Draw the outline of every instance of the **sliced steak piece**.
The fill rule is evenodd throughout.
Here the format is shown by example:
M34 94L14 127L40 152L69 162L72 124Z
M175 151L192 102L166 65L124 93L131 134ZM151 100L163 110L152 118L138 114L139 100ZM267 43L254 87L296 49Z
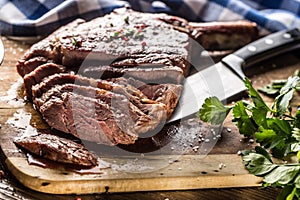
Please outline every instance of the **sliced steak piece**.
M17 138L14 140L15 144L16 144L32 154L37 155L50 160L58 162L63 163L78 165L88 167L92 167L97 165L98 163L97 157L89 151L82 145L74 142L70 140L53 135L47 134L40 134L38 135L30 136Z
M107 81L102 80L98 80L98 81L94 79L84 77L77 75L65 73L60 73L62 74L55 74L45 78L42 82L32 87L32 94L34 98L38 98L39 97L44 93L46 92L54 86L56 85L60 85L68 83L74 83L78 85L89 86L98 87L102 89L108 90L112 90L113 86L112 84Z
M173 25L168 24L158 19L159 15L153 14L136 12L128 9L118 9L113 12L103 17L97 18L88 22L79 19L59 29L46 38L35 44L25 54L18 65L18 71L22 72L26 66L24 62L33 57L42 56L54 61L55 63L62 64L68 67L73 66L79 67L84 60L112 61L119 58L125 58L133 55L146 54L158 54L177 55L181 56L188 61L189 41L189 36L185 33L180 32L174 29Z
M230 50L237 49L245 45L258 38L258 31L256 23L245 21L239 21L235 22L216 22L196 23L192 22L188 24L191 30L191 35L196 41L200 43L205 50L210 50L214 51L221 50Z
M178 102L183 86L176 84L159 84L162 86L152 86L140 81L135 80L131 78L128 79L122 78L111 79L107 81L105 80L86 78L78 75L66 74L55 74L47 78L40 83L32 87L33 91L33 96L37 99L56 85L62 85L70 83L82 86L90 86L101 89L114 92L126 96L129 100L132 103L146 114L152 116L153 114L148 111L152 109L153 104L162 103L166 105L165 110L166 108L167 118L170 117ZM40 106L40 101L35 101L36 105ZM165 122L163 118L159 118L161 122Z
M64 132L69 133L81 139L109 145L124 144L133 144L138 137L132 125L130 130L126 123L131 123L135 121L124 121L125 117L124 113L120 108L131 111L128 107L128 103L124 102L114 112L110 106L96 99L94 99L68 92L63 92L60 97L52 96L48 101L44 103L40 109L40 111L48 124L54 128Z
M66 74L60 73L62 74L57 74L49 76L40 83L32 87L32 91L33 97L37 98L41 96L42 94L46 92L54 86L57 85L62 85L68 83L72 83L78 85L85 86L89 86L106 90L125 95L130 101L135 102L141 101L145 103L153 103L153 101L149 100L141 91L134 87L129 84L123 86L109 81L98 79L87 78L79 75L70 74ZM126 79L120 78L125 82L126 82Z
M23 77L27 74L29 73L39 66L48 62L49 62L48 58L41 56L38 56L31 58L28 60L20 59L17 63L17 65L16 65L18 73Z
M31 100L32 94L32 86L36 85L36 84L41 82L45 77L55 74L61 73L65 71L65 69L63 66L52 63L48 63L41 65L36 68L28 74L27 74L23 77L24 81L25 88L26 92L26 95L29 100Z
M57 97L60 98L63 93L68 92L98 100L108 105L115 115L118 113L122 113L128 117L122 121L125 126L121 129L128 129L128 125L130 130L134 130L138 134L144 133L155 129L158 125L166 120L166 108L164 104L153 101L148 103L142 102L138 102L137 106L133 104L137 102L130 102L124 95L118 94L105 90L97 88L84 86L80 86L72 84L66 84L62 85L57 85L49 90L49 91L43 94L41 98L36 98L34 101L37 106L41 111L43 109L43 105L53 97ZM132 121L132 123L129 122Z
M170 118L172 114L178 103L183 87L182 85L174 84L161 84L157 85L145 85L139 88L142 92L144 94L150 99L162 103L166 105L167 117L168 118Z
M178 102L182 91L183 90L183 86L179 84L155 84L153 85L144 83L144 82L131 78L127 79L119 78L111 79L108 80L124 86L125 86L129 84L136 88L137 88L148 98L157 102L163 103L166 107L167 114L167 118L171 117L172 114L177 105Z

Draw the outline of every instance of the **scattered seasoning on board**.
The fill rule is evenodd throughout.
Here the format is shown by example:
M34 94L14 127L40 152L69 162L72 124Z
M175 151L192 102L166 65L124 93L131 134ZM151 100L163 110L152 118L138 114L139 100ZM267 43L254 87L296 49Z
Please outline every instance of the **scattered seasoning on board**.
M141 45L144 47L148 44L144 41L140 43L142 44Z
M128 24L129 24L129 16L126 16L124 19L125 23Z
M82 41L77 40L73 35L71 39L72 40L72 44L76 47L81 47L82 45Z

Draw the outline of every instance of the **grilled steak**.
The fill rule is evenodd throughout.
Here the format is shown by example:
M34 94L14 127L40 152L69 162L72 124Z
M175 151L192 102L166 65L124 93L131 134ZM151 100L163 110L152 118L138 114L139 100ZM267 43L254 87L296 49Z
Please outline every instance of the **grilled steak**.
M183 80L189 73L190 61L190 51L193 44L190 39L190 35L209 50L213 48L222 49L233 48L231 43L227 44L222 36L238 38L241 42L236 43L240 45L253 39L254 32L250 33L250 37L240 39L241 35L250 30L246 28L245 30L234 25L228 25L233 31L224 33L223 28L227 29L227 25L216 24L206 27L201 24L190 23L183 19L163 14L153 14L141 13L126 9L118 9L110 14L87 22L79 19L61 28L46 38L32 46L18 62L17 67L18 72L24 79L27 95L37 107L44 119L51 127L84 140L110 145L126 145L135 143L140 135L158 129L173 113L183 88L182 84ZM16 143L34 153L56 161L68 163L75 163L88 166L97 164L95 159L88 154L85 161L80 160L81 154L84 150L72 143L53 136L40 135L22 140L16 140ZM82 149L78 152L71 152L75 156L69 155L66 148L75 149ZM223 39L220 43L219 38Z
M37 155L50 160L65 163L78 165L86 167L90 167L98 165L97 157L81 145L74 142L70 140L53 135L47 134L40 134L38 135L31 136L16 138L14 141L17 145L35 155Z

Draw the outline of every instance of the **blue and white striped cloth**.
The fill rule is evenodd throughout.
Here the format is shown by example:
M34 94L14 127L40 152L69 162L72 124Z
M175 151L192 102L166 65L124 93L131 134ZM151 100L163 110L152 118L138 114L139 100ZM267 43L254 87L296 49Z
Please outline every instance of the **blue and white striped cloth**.
M208 22L209 21L232 21L244 19L255 22L259 25L260 33L263 34L293 27L300 27L300 0L156 0L129 0L125 1L119 0L0 0L0 34L14 36L29 36L46 35L63 25L77 18L83 18L87 20L103 15L110 12L114 9L126 6L130 6L134 10L146 12L164 12L172 15L176 15L185 18L190 21Z

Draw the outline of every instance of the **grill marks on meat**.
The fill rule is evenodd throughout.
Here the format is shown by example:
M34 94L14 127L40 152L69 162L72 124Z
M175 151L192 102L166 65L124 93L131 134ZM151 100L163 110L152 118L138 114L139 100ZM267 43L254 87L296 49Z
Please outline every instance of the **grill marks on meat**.
M97 157L89 151L85 149L83 145L76 143L70 140L53 135L47 134L41 134L37 135L17 138L13 141L19 146L33 154L46 158L50 160L59 162L64 163L78 165L86 167L92 167L97 165L98 163Z

